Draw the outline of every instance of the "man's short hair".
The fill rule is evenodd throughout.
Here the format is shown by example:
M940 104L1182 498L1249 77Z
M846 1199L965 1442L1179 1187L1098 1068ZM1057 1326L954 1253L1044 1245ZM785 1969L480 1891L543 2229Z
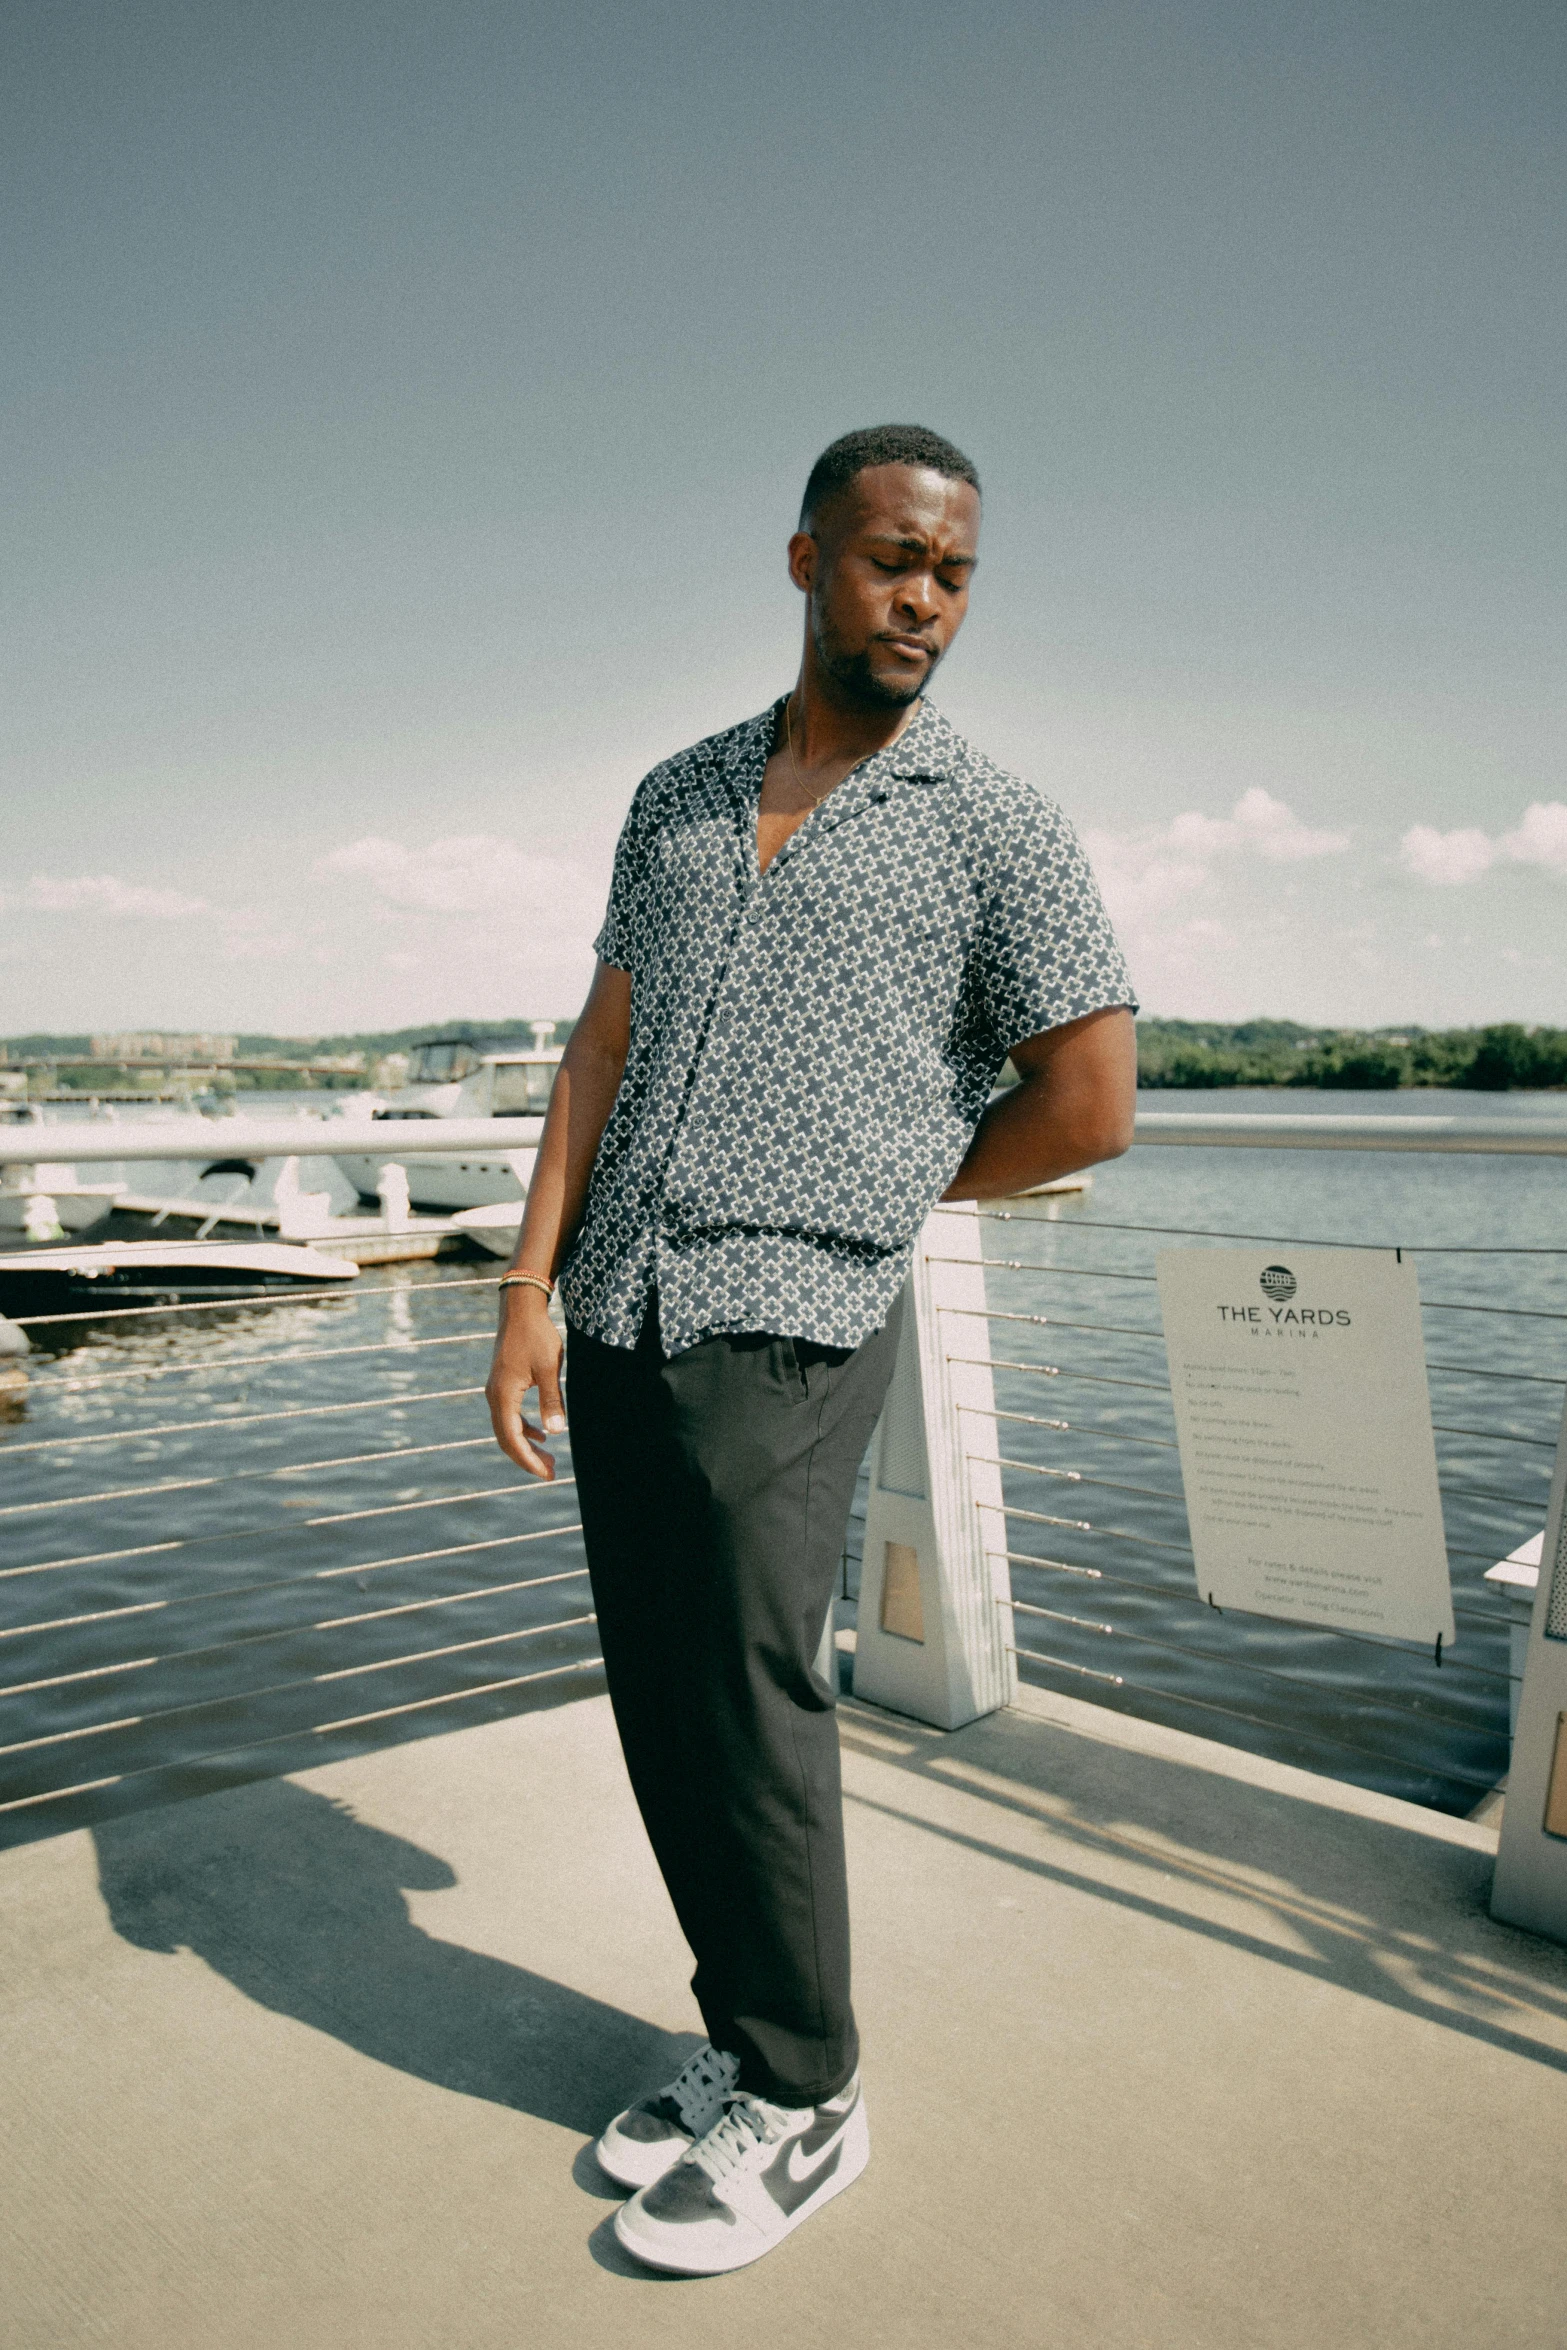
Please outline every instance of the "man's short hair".
M897 464L932 470L949 479L965 482L980 494L980 480L973 462L947 439L923 426L891 424L849 432L832 443L817 459L808 478L800 513L800 529L809 530L817 513L868 468Z

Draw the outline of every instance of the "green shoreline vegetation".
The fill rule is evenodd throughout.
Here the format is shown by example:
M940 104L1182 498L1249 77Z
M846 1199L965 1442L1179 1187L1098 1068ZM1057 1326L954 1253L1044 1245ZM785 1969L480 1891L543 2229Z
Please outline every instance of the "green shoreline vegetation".
M1261 1019L1235 1024L1143 1018L1138 1025L1140 1087L1149 1089L1283 1086L1344 1090L1384 1090L1418 1087L1495 1091L1567 1088L1567 1030L1502 1023L1472 1030L1323 1030L1284 1020ZM337 1060L358 1065L306 1076L295 1068L218 1070L223 1090L273 1090L362 1085L378 1062L432 1036L459 1037L478 1045L527 1040L530 1022L520 1019L500 1022L452 1021L399 1030L301 1038L246 1033L235 1040L240 1060ZM133 1084L143 1071L80 1059L91 1047L87 1036L36 1033L0 1044L0 1064L48 1073L57 1087L88 1093ZM555 1041L562 1042L572 1023L556 1021Z
M461 1040L485 1049L501 1044L531 1046L534 1020L521 1017L502 1021L453 1020L388 1031L305 1036L239 1033L231 1039L236 1066L194 1054L186 1062L167 1054L122 1060L92 1059L92 1036L41 1031L0 1040L0 1100L20 1098L23 1079L28 1093L103 1095L122 1100L139 1092L158 1094L172 1084L178 1092L344 1091L401 1083L403 1072L392 1056L406 1056L415 1045L435 1038ZM565 1017L553 1021L553 1043L563 1045L575 1022Z
M1234 1024L1143 1018L1138 1024L1140 1086L1147 1089L1277 1087L1361 1090L1452 1088L1494 1091L1567 1089L1567 1030L1506 1023L1475 1029L1322 1029L1284 1020L1260 1019ZM346 1088L372 1083L380 1063L431 1037L459 1038L480 1046L528 1041L531 1021L521 1018L503 1022L453 1021L391 1031L299 1037L246 1034L236 1038L236 1057L242 1061L292 1063L295 1067L217 1069L215 1086L224 1092ZM161 1072L148 1066L88 1062L88 1036L38 1033L0 1041L0 1067L28 1077L30 1089L109 1093L157 1083ZM305 1075L297 1064L334 1060L341 1066ZM554 1042L563 1043L573 1023L563 1018L554 1023Z
M1567 1087L1567 1030L1507 1023L1466 1030L1385 1029L1370 1031L1316 1029L1281 1020L1256 1020L1234 1025L1145 1018L1139 1022L1139 1085L1145 1088L1269 1086L1354 1090L1449 1088L1484 1091L1537 1090Z

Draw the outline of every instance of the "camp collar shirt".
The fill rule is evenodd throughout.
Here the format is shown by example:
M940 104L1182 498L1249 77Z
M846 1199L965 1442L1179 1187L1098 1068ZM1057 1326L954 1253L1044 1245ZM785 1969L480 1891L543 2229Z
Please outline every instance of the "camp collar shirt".
M853 1348L884 1323L905 1277L921 1222L956 1173L1010 1046L1100 1008L1134 1003L1128 974L1085 857L1062 811L978 753L926 702L896 741L860 765L810 814L760 874L756 830L764 770L775 742L782 703L655 767L638 788L618 845L598 956L631 975L631 1037L622 1082L597 1155L581 1223L559 1279L571 1323L611 1346L635 1346L656 1288L661 1342L670 1357L717 1333L764 1332Z

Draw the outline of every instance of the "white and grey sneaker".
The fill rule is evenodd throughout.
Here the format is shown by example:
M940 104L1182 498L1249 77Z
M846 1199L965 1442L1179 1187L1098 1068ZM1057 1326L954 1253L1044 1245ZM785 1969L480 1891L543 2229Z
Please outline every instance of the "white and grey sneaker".
M595 2154L602 2169L619 2183L636 2189L652 2185L721 2118L726 2097L734 2089L739 2070L738 2058L707 2043L698 2050L667 2086L617 2115L596 2143Z
M646 2265L681 2275L710 2275L737 2269L758 2259L861 2174L870 2156L865 2106L856 2078L836 2098L811 2108L784 2108L744 2092L729 2096L722 2117L651 2186L640 2191L616 2214L615 2231L620 2243Z

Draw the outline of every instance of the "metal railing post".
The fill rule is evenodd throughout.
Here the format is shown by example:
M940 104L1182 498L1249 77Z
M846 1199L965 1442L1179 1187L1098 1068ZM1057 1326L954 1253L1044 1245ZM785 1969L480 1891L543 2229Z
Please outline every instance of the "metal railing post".
M1504 1806L1490 1911L1497 1919L1567 1943L1567 1414L1565 1410L1557 1450Z
M854 1672L855 1695L942 1728L953 1729L1010 1702L1016 1689L1003 1516L980 1230L972 1204L936 1209L922 1231L909 1281L897 1366L872 1448Z

